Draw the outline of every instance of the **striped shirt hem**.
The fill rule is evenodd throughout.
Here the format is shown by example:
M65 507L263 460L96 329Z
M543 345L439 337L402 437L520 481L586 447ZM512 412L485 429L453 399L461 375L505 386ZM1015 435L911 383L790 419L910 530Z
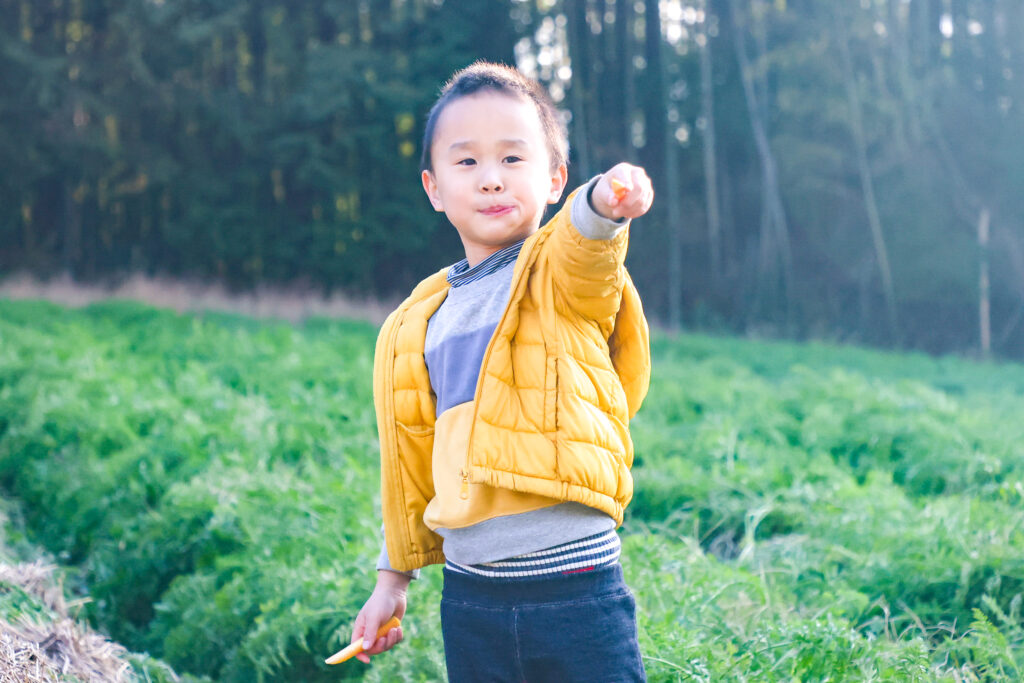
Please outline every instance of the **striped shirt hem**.
M557 574L566 575L590 571L617 562L621 553L621 541L615 530L611 530L582 539L535 552L521 555L495 562L470 565L464 565L447 560L445 565L448 570L458 573L496 579L523 578Z
M490 255L475 266L470 267L467 259L463 259L449 268L446 278L449 284L453 287L462 286L483 278L501 269L516 260L525 241L525 239L500 250Z

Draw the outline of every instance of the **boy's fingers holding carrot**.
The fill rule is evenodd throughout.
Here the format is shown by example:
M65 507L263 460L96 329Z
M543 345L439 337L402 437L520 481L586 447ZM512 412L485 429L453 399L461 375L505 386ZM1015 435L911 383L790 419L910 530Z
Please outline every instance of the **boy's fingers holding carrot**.
M368 663L371 655L379 654L389 649L402 640L402 629L397 624L382 634L379 630L393 617L400 621L406 612L406 602L404 590L392 590L385 586L378 585L357 616L353 627L352 642L362 641L363 650L355 656L364 663ZM387 572L388 577L394 578L391 572ZM406 585L409 579L402 579Z
M649 209L653 201L653 191L650 180L643 168L624 163L620 163L604 174L593 193L592 200L595 210L606 217L615 219L628 218L636 218L645 214Z
M621 202L625 198L629 191L630 187L617 178L613 177L610 180L610 184L612 189L613 201Z
M401 626L394 626L387 631L385 635L373 639L369 648L365 644L367 642L364 638L364 645L363 651L356 655L356 658L365 663L369 663L371 655L376 655L385 652L401 642L404 637ZM366 633L372 633L370 630Z

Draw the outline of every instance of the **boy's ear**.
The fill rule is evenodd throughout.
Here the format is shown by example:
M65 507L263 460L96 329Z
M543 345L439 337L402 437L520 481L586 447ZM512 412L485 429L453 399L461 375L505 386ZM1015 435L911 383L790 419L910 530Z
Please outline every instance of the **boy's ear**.
M564 163L559 165L557 169L551 174L551 186L547 204L552 204L557 203L561 197L567 182L567 167Z
M443 211L443 205L439 194L437 190L437 183L431 171L427 170L423 170L421 174L421 180L425 191L435 211Z

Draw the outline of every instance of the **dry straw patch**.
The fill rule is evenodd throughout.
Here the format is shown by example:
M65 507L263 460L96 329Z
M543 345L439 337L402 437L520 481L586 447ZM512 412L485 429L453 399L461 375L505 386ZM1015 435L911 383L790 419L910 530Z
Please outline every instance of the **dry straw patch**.
M54 566L38 562L23 564L0 563L0 591L4 590L3 584L17 586L27 593L36 597L54 613L54 620L47 622L24 615L14 623L0 622L0 682L98 681L109 682L134 681L135 677L124 657L128 653L124 648L81 626L69 617L61 586L53 577Z
M129 299L180 312L222 311L262 318L278 319L299 323L310 317L342 317L370 321L379 325L399 302L355 298L340 294L324 296L310 286L259 287L247 292L232 292L220 284L185 281L169 278L151 277L135 274L116 282L104 284L88 284L76 282L66 275L43 280L24 274L17 274L0 279L0 298L21 299L42 299L66 306L79 307L111 299Z

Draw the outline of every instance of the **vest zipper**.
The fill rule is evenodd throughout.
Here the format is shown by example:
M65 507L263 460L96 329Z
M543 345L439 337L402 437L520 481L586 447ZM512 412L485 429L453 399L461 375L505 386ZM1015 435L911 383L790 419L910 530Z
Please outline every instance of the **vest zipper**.
M513 267L518 268L521 259L525 265L514 276L509 289L509 300L486 348L478 375L474 396L474 412L469 435L467 441L465 465L459 472L461 480L460 497L465 500L469 498L470 468L470 459L477 416L480 406L480 398L482 387L482 379L492 351L495 337L502 328L512 306L512 297L519 285L527 268L526 261L530 259L535 248L537 240L530 244L530 239L536 235L543 233L544 227L527 238ZM524 259L524 251L527 246L529 242L529 249Z

